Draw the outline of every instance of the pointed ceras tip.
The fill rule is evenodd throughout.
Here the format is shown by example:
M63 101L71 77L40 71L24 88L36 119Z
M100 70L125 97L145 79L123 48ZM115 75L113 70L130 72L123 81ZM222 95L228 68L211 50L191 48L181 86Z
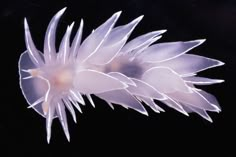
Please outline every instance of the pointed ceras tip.
M207 120L211 123L213 123L213 121L210 116Z
M69 27L72 29L74 26L75 22L73 21Z
M158 109L162 112L165 112L165 110L161 108Z
M49 145L50 141L50 136L47 136L47 142Z
M57 18L61 17L63 13L64 13L67 8L65 6L64 8L57 12L55 17Z
M168 32L167 31L167 29L164 29L159 31L162 33Z
M193 42L197 42L196 46L198 46L202 44L207 40L205 39L196 39L198 40L194 40Z
M28 23L26 17L24 19L24 29L27 30L29 29Z
M215 110L214 111L218 113L222 112L221 111L221 109L217 106L213 104L211 105L213 106Z
M114 15L118 17L121 15L122 11L119 11L114 14Z
M217 82L221 83L225 82L225 80L220 80Z
M225 65L225 63L221 61L217 61L219 62L218 65L220 66Z
M189 114L186 112L182 112L184 115L189 117Z
M65 132L66 137L68 141L69 143L70 141L70 136L69 132Z
M162 34L166 32L168 30L164 29L163 30L159 30L152 32L158 34Z
M144 15L142 15L138 17L132 22L136 22L134 23L139 22L143 19Z
M201 43L203 43L207 40L205 39L200 39L198 41Z
M67 8L68 7L65 7L58 12L59 14L63 14Z

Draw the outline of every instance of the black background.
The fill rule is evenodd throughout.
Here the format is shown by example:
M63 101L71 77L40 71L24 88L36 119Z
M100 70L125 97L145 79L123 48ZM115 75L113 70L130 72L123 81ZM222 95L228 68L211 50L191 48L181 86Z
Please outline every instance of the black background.
M13 154L28 156L52 156L56 155L75 156L88 156L94 153L98 156L134 155L151 156L168 156L172 154L176 156L200 156L213 155L230 157L235 155L235 119L233 108L235 104L233 97L235 90L235 71L236 17L236 2L232 0L213 1L199 0L183 0L179 1L163 0L129 0L125 1L99 0L90 0L82 1L78 0L58 1L17 0L1 2L2 9L0 10L1 32L1 87L0 130L0 148L1 156L9 156ZM52 128L52 138L49 146L46 141L45 119L32 110L26 108L27 104L23 97L19 88L17 63L20 55L25 49L24 39L23 18L27 17L33 38L38 49L42 50L45 31L51 17L59 10L67 5L67 11L62 18L58 29L57 46L67 26L74 20L77 28L82 17L85 22L84 37L108 18L116 11L122 10L123 12L117 24L125 24L140 15L145 14L144 18L133 33L131 38L153 30L164 29L168 30L160 41L164 42L168 41L189 40L204 38L208 39L204 44L190 52L196 54L221 60L227 64L225 66L201 72L200 75L215 78L226 79L225 83L202 88L217 97L222 107L222 113L210 113L214 123L210 123L195 114L191 114L189 118L163 105L162 106L166 111L165 113L157 114L147 108L149 112L149 117L140 114L132 110L127 110L117 105L114 111L103 101L93 96L96 106L95 110L87 101L88 106L82 107L83 114L77 113L78 124L74 124L72 118L68 114L68 120L71 138L71 143L67 142L58 120L54 120Z

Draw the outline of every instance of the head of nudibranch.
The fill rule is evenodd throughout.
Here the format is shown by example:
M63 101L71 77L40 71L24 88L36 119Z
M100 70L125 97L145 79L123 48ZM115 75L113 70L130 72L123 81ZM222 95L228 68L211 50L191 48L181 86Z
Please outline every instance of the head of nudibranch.
M185 54L190 50L202 44L205 40L182 41L176 42L162 43L154 44L166 30L154 31L140 36L128 42L127 41L131 33L144 16L141 16L127 24L122 26L114 27L121 13L117 12L95 30L81 43L82 33L84 23L82 19L79 28L71 44L70 43L70 37L74 24L69 25L63 37L58 52L55 47L56 30L58 22L65 10L65 8L56 13L50 22L45 36L43 53L38 50L33 42L26 19L24 20L25 36L25 40L27 49L20 57L19 64L20 84L23 94L29 105L28 108L32 108L42 116L46 118L47 141L50 142L51 132L51 126L54 118L59 118L65 134L68 140L70 140L65 109L70 112L76 123L76 119L74 107L81 112L80 104L85 105L82 95L85 95L93 106L94 106L91 96L92 93L103 99L113 108L113 103L121 105L126 108L131 108L145 115L149 115L141 102L143 102L153 110L158 113L164 110L157 105L153 100L158 100L170 107L186 115L191 112L194 112L211 122L212 121L206 111L219 112L220 108L219 104L214 96L202 90L195 87L195 85L206 85L223 82L223 80L205 78L194 76L200 71L210 68L223 65L224 63L217 60L195 55Z
M77 59L78 50L83 52L91 50L96 47L96 45L86 44L80 45L81 41L83 25L83 20L81 20L80 27L71 46L69 42L71 33L74 23L69 26L68 27L60 45L59 51L56 53L55 42L56 28L59 20L65 10L65 8L57 13L52 19L49 25L46 33L43 54L35 47L31 36L26 18L24 21L25 33L25 40L27 49L21 56L19 62L20 84L23 94L30 106L27 108L33 108L41 115L46 118L47 138L48 142L50 141L51 131L51 126L53 118L58 117L60 120L66 136L68 140L70 139L68 130L65 107L69 110L72 115L75 122L76 122L75 112L73 108L72 104L81 112L80 104L85 104L84 100L81 94L86 94L90 102L94 105L92 100L90 94L100 93L116 89L124 89L127 85L119 80L93 69L99 70L94 66ZM92 34L100 33L95 36L106 36L111 29L118 18L121 12L117 12ZM97 41L92 41L94 36L87 38L88 42L96 44ZM91 82L86 80L91 78ZM98 81L101 80L99 85Z

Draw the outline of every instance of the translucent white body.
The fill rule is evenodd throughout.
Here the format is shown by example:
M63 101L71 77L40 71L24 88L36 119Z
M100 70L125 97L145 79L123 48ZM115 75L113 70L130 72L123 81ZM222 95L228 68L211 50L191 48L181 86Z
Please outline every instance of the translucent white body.
M212 123L212 121L206 111L219 112L220 108L216 98L212 95L195 87L194 85L206 85L223 82L223 80L203 78L194 76L200 71L210 68L223 65L224 63L217 60L195 55L187 54L187 52L203 43L206 40L196 40L184 42L155 43L166 30L154 31L140 36L128 42L127 41L131 33L144 16L141 16L130 22L129 24L115 27L115 24L119 17L121 12L116 13L100 26L96 29L81 43L82 32L83 28L83 20L81 20L80 26L72 43L70 45L70 36L74 23L68 27L62 40L58 52L56 52L55 43L56 28L59 20L65 10L65 8L57 13L52 19L49 25L45 37L43 54L36 48L33 42L26 19L24 20L25 32L25 38L27 50L21 55L19 62L20 84L23 93L29 105L42 116L46 118L47 141L50 142L51 132L51 127L53 118L59 118L68 141L70 139L65 109L67 108L76 122L74 107L81 112L80 104L85 105L82 95L87 96L92 105L95 106L90 94L93 94L103 99L112 107L114 103L123 107L133 109L143 114L148 115L148 114L141 102L143 102L153 110L158 113L164 110L153 101L158 100L170 107L186 115L190 112L195 112Z

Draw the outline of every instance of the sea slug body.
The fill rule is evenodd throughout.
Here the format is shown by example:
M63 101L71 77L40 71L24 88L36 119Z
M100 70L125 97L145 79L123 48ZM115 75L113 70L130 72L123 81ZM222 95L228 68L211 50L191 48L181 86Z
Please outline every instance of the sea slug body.
M20 86L23 94L29 105L28 108L32 108L42 116L46 118L47 141L50 142L51 134L51 126L54 118L59 118L63 129L66 136L69 142L70 138L67 122L66 108L70 113L76 123L76 116L74 107L82 113L80 105L85 105L84 97L86 96L92 105L95 107L91 93L104 100L113 108L113 104L120 105L126 108L130 108L148 116L148 114L142 103L143 102L155 112L159 113L165 111L153 100L158 100L170 107L188 116L188 113L195 112L212 123L212 120L206 111L217 112L221 111L219 104L214 96L194 86L197 85L207 85L224 82L223 80L200 77L196 75L199 72L211 68L223 65L223 62L213 59L191 54L185 54L190 50L200 45L205 41L204 39L198 40L161 43L155 43L166 30L161 30L150 32L127 41L131 33L141 20L143 16L137 18L125 25L115 27L115 24L122 12L115 13L106 21L96 29L82 42L82 35L84 23L81 19L80 26L71 44L70 37L74 24L69 25L63 37L58 52L55 46L56 30L58 22L65 10L65 8L56 13L50 22L45 35L43 54L37 49L32 39L26 18L24 21L26 50L20 57L19 62Z

